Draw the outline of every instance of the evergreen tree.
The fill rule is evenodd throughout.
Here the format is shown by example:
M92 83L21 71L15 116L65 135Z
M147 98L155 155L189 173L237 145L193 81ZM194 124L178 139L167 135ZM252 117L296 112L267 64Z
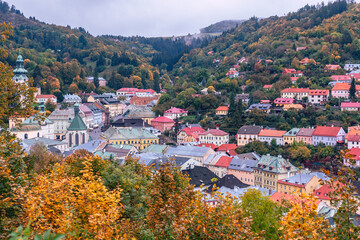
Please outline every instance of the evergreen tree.
M353 77L351 84L349 92L349 96L351 100L355 100L356 96L356 91L355 80Z
M94 75L94 79L93 82L97 89L99 86L99 79L97 70L95 69Z
M160 82L159 84L160 77L158 72L157 70L153 72L154 89L158 94L160 91L160 84L159 86Z
M231 92L229 100L229 109L228 113L230 118L233 118L234 114L236 110L235 95L235 93L233 92Z

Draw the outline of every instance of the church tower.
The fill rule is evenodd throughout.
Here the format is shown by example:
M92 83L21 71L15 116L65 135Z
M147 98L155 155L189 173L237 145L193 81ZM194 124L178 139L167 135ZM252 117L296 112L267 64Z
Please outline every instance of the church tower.
M14 82L24 84L22 83L27 83L28 79L27 75L26 77L27 71L24 67L24 61L22 56L19 52L19 54L17 58L16 65L16 69L13 70L14 76L12 79Z
M68 147L71 148L85 143L88 142L89 137L86 126L79 114L79 104L75 103L74 105L74 109L75 115L70 125L67 130L66 137L68 143Z

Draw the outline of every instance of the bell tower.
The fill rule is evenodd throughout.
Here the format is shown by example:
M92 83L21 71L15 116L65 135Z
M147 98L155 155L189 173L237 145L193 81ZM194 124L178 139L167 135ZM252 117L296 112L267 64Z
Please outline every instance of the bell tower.
M27 83L28 79L27 75L26 77L27 71L24 67L24 61L22 56L19 51L19 54L17 58L16 64L16 68L13 70L14 76L12 79L14 82L24 84L22 83Z

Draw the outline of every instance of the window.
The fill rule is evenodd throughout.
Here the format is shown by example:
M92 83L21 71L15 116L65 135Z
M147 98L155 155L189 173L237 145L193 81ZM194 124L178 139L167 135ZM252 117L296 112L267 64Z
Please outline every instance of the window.
M28 139L28 134L26 132L24 135L24 139Z

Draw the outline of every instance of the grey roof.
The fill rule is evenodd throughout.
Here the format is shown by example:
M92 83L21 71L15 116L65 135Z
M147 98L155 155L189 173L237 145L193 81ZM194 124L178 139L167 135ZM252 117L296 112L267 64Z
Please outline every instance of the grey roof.
M296 134L301 130L298 128L294 128L290 130L283 135L286 136L290 136L294 137L298 135Z
M249 125L245 125L243 126L239 129L237 133L240 134L259 134L262 129L262 127L258 126Z
M249 172L253 172L254 167L255 167L258 162L258 159L254 160L253 158L250 159L246 157L242 158L235 156L230 163L228 168L230 169L244 171Z
M201 125L199 124L183 124L180 126L180 130L184 129L184 128L192 126L190 127L201 127Z
M204 186L211 184L213 179L218 179L217 175L207 168L206 167L194 166L194 168L183 170L182 172L187 175L190 179L189 183L198 187L204 184Z
M246 188L250 186L250 185L244 183L237 178L233 175L232 174L228 174L226 175L217 181L213 183L208 187L207 192L211 192L217 190L215 189L217 188L226 187L232 189L236 188L234 187L242 188ZM216 185L216 188L215 187Z
M248 110L258 109L259 110L269 110L271 108L271 104L252 104L249 108Z
M91 153L95 152L101 143L102 144L106 142L105 140L96 139L98 140L93 140L91 141L75 147L74 146L73 150L78 150L83 149L89 151Z
M115 121L111 123L111 126L118 127L151 127L151 126L140 118L138 119L137 119L120 118Z
M66 94L65 96L64 94L64 98L65 102L67 100L74 100L81 101L81 99L78 95L70 94Z
M97 107L92 103L90 104L86 104L87 107L94 113L100 113L103 111Z
M296 136L298 136L311 137L315 129L311 128L301 128L298 132Z
M156 169L159 169L162 163L166 163L165 162L174 160L176 165L180 167L190 159L191 158L186 157L182 157L174 156L171 157L167 156L162 155L164 154L158 153L147 152L145 153L136 154L135 158L136 157L139 158L139 163L144 164L148 166L152 166Z
M166 150L165 155L170 156L187 156L198 157L202 157L212 148L205 147L187 146L178 146L174 147L169 147L167 151Z
M61 141L51 139L47 138L39 137L35 137L37 138L25 139L23 140L22 144L25 144L30 147L36 144L37 143L41 143L45 145L46 146L53 146L67 144Z

